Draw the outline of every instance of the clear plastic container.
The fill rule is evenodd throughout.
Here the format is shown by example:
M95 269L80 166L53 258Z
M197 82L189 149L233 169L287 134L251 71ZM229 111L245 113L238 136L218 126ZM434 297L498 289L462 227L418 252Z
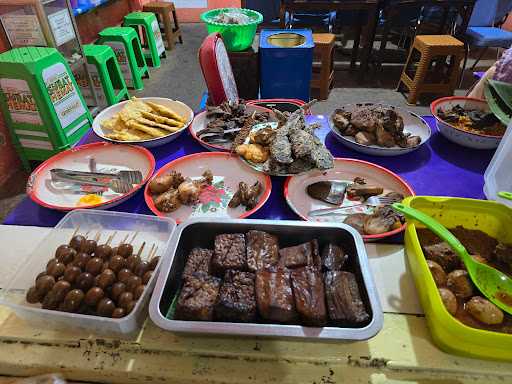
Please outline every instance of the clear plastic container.
M75 210L68 213L47 236L43 239L15 272L7 280L7 285L0 293L0 304L10 307L20 317L37 327L52 328L80 328L94 333L103 335L130 336L139 329L146 317L146 311L151 292L153 290L162 260L166 257L172 233L177 225L172 219L144 215L95 210ZM44 270L49 259L53 257L57 246L68 243L77 227L80 234L89 233L89 238L94 238L99 232L100 236L99 244L104 243L116 230L116 234L111 244L114 247L129 235L128 242L136 234L132 244L136 253L145 241L145 246L141 255L142 261L147 258L153 244L158 247L156 255L161 257L159 262L143 294L130 314L122 318L117 319L42 309L40 304L29 304L25 299L26 292L33 285L37 274Z
M498 196L498 193L502 191L508 192L512 192L512 173L510 169L512 162L512 123L510 123L507 128L506 132L501 141L488 167L485 172L484 177L485 182L484 187L484 192L488 200L494 200L509 206L512 207L512 201L503 198Z

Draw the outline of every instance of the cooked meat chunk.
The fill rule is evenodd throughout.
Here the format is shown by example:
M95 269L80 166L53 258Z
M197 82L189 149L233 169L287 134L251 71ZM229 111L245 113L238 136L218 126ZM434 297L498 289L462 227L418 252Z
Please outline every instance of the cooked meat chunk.
M195 272L184 281L184 285L179 296L176 307L175 318L181 320L186 320L209 321L213 320L214 308L218 296L221 279L208 275L202 272Z
M190 276L195 272L203 272L207 274L211 274L211 270L210 265L213 252L212 250L199 248L194 248L187 257L187 261L182 275L184 280Z
M181 206L181 202L179 196L178 190L172 189L159 195L154 199L155 206L159 211L164 212L172 212L176 210Z
M291 143L292 149L293 154L296 159L304 157L309 155L313 150L315 146L312 135L309 133L301 129L294 129L289 135L289 139Z
M427 264L434 280L437 287L443 287L446 285L447 275L439 264L431 260L427 260Z
M341 270L347 261L348 260L348 256L342 248L334 244L330 243L324 247L322 254L322 265L325 270L330 271L336 271Z
M361 234L364 234L364 225L369 215L362 213L358 213L354 214L351 214L346 217L343 222L344 223L351 226L355 229Z
M293 268L302 267L307 265L311 265L320 266L320 261L318 247L318 242L315 240L295 246L284 248L279 250L280 260L282 265L288 268Z
M214 252L212 263L213 272L219 276L223 276L226 270L231 269L242 270L246 270L247 268L246 247L244 234L222 234L215 237Z
M278 269L274 272L263 270L257 271L256 276L256 299L259 312L262 317L268 320L284 323L289 323L295 321L298 316L295 307L291 285L289 272L283 269Z
M372 133L364 131L359 131L361 132L356 133L354 137L356 142L363 145L372 145L376 143L376 136Z
M438 290L444 305L447 310L450 314L455 315L457 311L458 305L457 300L453 292L446 288L439 288Z
M216 318L221 321L238 322L250 322L255 320L256 314L255 285L255 274L248 272L244 272L232 270L228 270L224 276L224 280L221 286L217 303L215 309Z
M336 322L361 323L368 321L370 317L364 306L354 273L340 271L329 271L324 274L325 287L328 311L330 319Z
M426 259L434 261L440 265L447 274L460 266L460 261L458 257L447 243L442 242L440 243L422 247L426 258Z
M297 269L291 272L291 279L296 309L305 325L316 326L322 326L326 323L327 317L327 313L325 303L325 298L324 287L322 279L322 275L319 269L315 267L308 266L308 267Z
M377 127L377 128L375 132L377 143L380 146L389 148L394 146L395 142L392 134L384 129L382 126Z
M278 247L278 241L277 237L262 231L252 230L246 234L247 244L247 265L249 270L254 272L262 269L266 269L277 264L279 260Z
M417 146L421 143L421 138L418 136L408 136L406 140L406 146L407 148L411 148Z
M374 186L374 185L354 183L347 187L346 192L349 197L361 197L366 199L371 196L378 195L382 194L384 190L381 186Z
M478 296L473 296L466 304L466 308L469 313L475 318L481 322L485 324L494 325L502 323L504 319L504 315L502 311L495 305L489 301L482 297Z

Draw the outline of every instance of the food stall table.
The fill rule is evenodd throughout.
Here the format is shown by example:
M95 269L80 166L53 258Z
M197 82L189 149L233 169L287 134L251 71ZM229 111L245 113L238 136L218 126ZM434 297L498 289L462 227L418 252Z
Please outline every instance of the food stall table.
M319 138L325 141L327 147L335 157L355 158L378 164L387 168L404 178L418 195L430 195L463 197L485 199L483 192L483 174L492 157L494 150L475 150L459 146L450 142L438 133L433 116L426 116L425 119L431 128L433 133L428 143L412 153L394 157L378 157L366 155L350 150L337 141L334 134L330 133L328 117L323 115L312 115L307 117L309 123L319 122L322 126L316 131ZM10 214L5 220L3 224L49 227L55 226L65 213L41 207L26 197ZM288 207L283 196L285 177L272 177L272 192L270 198L262 208L250 218L281 220L298 220L298 216ZM156 168L158 169L170 161L188 154L205 151L186 131L176 140L166 145L151 150L156 159ZM140 191L127 201L113 208L113 210L133 213L152 214L145 204L143 192ZM101 140L91 132L82 139L81 144Z
M417 302L417 295L407 268L403 247L395 245L367 244L370 264L385 313L383 330L369 341L349 342L308 341L300 339L187 335L168 332L157 328L148 318L143 329L135 339L126 340L94 336L79 330L52 330L33 327L14 315L7 307L0 307L0 376L24 376L59 371L69 380L84 382L133 383L154 383L158 382L179 383L312 383L323 384L346 383L419 383L443 382L448 383L504 383L512 381L512 364L472 359L446 354L433 345L426 323ZM10 244L3 252L3 270L7 271L19 264L32 249L27 246L27 238L33 248L47 233L49 228L6 226L0 226L0 241ZM0 278L0 287L4 285L5 273Z

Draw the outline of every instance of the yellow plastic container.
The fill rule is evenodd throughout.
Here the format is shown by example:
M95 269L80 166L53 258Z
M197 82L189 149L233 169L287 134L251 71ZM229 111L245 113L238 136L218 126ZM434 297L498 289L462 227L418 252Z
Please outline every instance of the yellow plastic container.
M465 356L499 360L512 361L512 335L473 328L465 325L452 316L444 307L432 276L427 265L416 231L416 227L422 227L416 222L408 220L405 235L405 246L411 269L431 334L436 345L444 351ZM416 196L407 198L402 203L428 214L440 222L446 227L451 228L460 225L468 229L480 230L504 243L512 243L512 209L496 202L471 199L440 197Z

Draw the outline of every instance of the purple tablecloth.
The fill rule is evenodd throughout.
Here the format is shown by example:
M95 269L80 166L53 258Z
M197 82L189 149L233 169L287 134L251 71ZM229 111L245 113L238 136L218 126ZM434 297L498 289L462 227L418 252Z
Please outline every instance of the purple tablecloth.
M309 116L309 123L318 122L323 125L317 132L321 139L325 139L326 145L336 157L345 157L366 160L383 166L402 176L412 187L418 195L434 195L476 198L485 198L483 192L483 174L494 152L486 150L472 150L459 146L448 141L438 133L433 116L425 117L433 132L430 141L420 149L409 154L395 157L377 157L364 155L353 151L340 144L329 130L328 121L326 116ZM64 213L41 207L26 197L5 219L4 224L40 226L48 227L56 225ZM295 220L299 219L286 204L283 195L283 187L285 178L273 177L271 196L265 205L250 218L257 218L282 220L289 219ZM157 169L172 160L187 154L204 151L206 150L195 142L187 131L176 140L165 146L151 150L155 157ZM142 190L129 200L111 209L112 210L145 214L151 214L145 203ZM92 132L82 139L82 144L100 140Z

